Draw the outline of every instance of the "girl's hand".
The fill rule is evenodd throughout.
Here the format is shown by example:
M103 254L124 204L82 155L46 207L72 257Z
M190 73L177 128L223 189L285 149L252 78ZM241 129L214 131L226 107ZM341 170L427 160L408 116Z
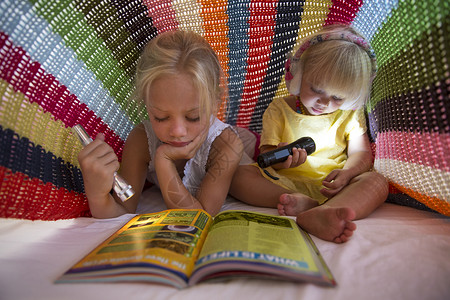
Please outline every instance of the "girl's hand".
M187 145L182 147L178 147L165 143L158 147L156 155L164 158L171 161L182 160L188 160L194 157L196 153L199 149L205 140L208 132L208 128L206 128L201 134L196 137Z
M204 209L213 215L217 214L220 210L227 196L233 175L240 161L243 151L243 146L242 142L235 132L231 129L225 129L212 143L206 166L206 173L201 182L199 189L192 195L183 184L182 179L179 174L179 169L180 165L170 160L175 159L192 157L197 150L199 146L188 145L182 148L190 148L194 149L189 157L185 155L185 151L181 151L175 147L168 145L161 145L156 151L156 156L154 162L158 180L165 204L169 208L200 208ZM202 144L206 136L197 138L192 144ZM162 154L180 154L181 152L184 156L173 156L163 157Z
M342 169L335 169L328 174L323 181L322 184L324 187L320 192L325 196L328 198L334 197L337 194L346 186L347 186L350 181L352 178L349 173L348 170Z
M104 142L104 135L100 133L97 135L96 139L79 152L78 157L82 172L85 189L88 198L94 199L97 197L103 197L109 193L112 188L114 179L114 173L118 170L120 165L117 157L112 148L108 144Z
M282 169L293 168L297 167L305 162L307 158L307 153L305 149L297 148L293 148L292 151L292 155L289 155L287 159L283 162L271 166L275 169ZM278 148L282 147L288 144L289 143L281 143L276 147Z

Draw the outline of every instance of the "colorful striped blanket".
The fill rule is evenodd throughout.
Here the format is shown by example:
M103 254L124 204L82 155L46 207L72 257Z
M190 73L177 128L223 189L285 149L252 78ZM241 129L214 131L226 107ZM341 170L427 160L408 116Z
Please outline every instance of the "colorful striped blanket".
M449 109L450 73L449 69L450 5L447 1L380 1L370 0L288 1L226 0L210 1L126 0L96 1L54 0L44 1L0 0L0 217L49 220L64 219L90 215L77 156L81 146L71 130L74 125L81 123L92 137L102 131L120 159L124 142L133 126L147 117L144 108L129 100L133 87L133 76L139 53L146 43L161 32L178 29L196 31L206 38L218 55L227 78L228 94L224 99L219 116L225 122L260 132L263 113L273 98L288 95L283 77L286 57L298 44L300 39L328 24L339 23L350 24L365 35L377 54L378 71L367 110L370 135L375 155L374 168L388 178L391 186L389 201L450 215L450 140Z

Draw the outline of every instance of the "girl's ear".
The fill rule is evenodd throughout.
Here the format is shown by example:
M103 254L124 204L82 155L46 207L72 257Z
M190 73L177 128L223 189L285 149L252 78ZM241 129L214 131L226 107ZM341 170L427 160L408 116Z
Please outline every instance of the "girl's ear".
M292 95L299 95L301 86L303 71L303 63L304 62L300 61L293 71L293 77L290 81L286 81L286 85L288 92Z

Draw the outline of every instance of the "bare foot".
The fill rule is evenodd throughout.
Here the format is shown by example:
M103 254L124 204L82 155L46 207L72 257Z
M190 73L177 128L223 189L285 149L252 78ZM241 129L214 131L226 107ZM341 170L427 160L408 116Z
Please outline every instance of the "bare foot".
M279 199L279 202L277 206L279 214L287 216L297 216L299 213L317 206L318 202L309 197L305 195L298 193L294 194L282 194Z
M323 205L303 212L297 215L297 221L298 225L311 234L321 239L338 243L343 243L349 240L356 228L356 224L352 221L355 219L356 215L355 211L351 208L343 207L336 208Z

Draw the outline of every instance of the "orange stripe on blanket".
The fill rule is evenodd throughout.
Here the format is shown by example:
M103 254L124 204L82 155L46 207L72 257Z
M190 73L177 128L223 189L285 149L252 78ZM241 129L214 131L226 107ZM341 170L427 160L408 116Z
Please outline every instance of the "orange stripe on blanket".
M218 1L205 0L201 1L201 10L200 15L203 20L204 36L214 50L217 54L226 78L228 78L229 61L228 48L229 41L228 36L228 22L227 5L228 1ZM218 115L218 119L224 120L225 113L227 105L226 100L228 95L224 95Z
M436 197L425 195L413 190L400 185L395 183L390 182L390 183L393 187L406 194L410 196L420 202L424 204L428 207L446 216L450 216L450 203L440 199Z
M439 199L444 202L449 202L450 197L449 190L446 188L450 179L450 173L437 169L423 165L388 159L375 159L374 166L375 170L386 177L389 181L397 187L402 187L401 192L414 191L415 194L422 195L434 199Z

